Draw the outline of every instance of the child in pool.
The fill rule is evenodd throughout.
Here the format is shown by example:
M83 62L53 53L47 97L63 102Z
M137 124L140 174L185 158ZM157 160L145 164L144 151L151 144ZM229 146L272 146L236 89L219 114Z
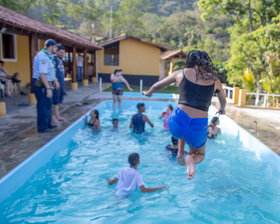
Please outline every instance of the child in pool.
M88 123L87 114L85 117L85 125L91 127L93 128L91 129L98 130L99 130L101 126L100 127L99 116L99 111L95 109L91 111L90 116L90 120Z
M164 124L163 126L165 130L169 131L168 122L169 116L173 111L173 106L170 104L169 104L166 109L166 111L161 114L159 118L160 119L164 118Z
M173 136L171 137L172 145L170 145L170 144L166 146L166 150L168 150L172 152L172 153L176 153L177 155L178 149L178 139L177 139Z
M219 125L220 121L219 122L219 117L213 117L211 121L211 123L208 127L207 137L210 138L216 138L217 134L220 134L221 133L221 129L217 127Z
M146 115L142 114L145 112L145 104L143 103L138 103L137 105L138 113L134 114L131 119L130 126L130 128L133 128L133 132L135 133L139 133L139 134L144 132L145 130L145 125L146 121L153 129L154 125L153 124Z
M128 160L130 167L123 168L113 180L108 179L107 177L106 179L109 185L112 185L118 182L116 189L117 190L125 192L130 192L138 188L144 193L157 191L160 190L166 189L166 187L165 186L161 187L151 188L146 188L144 185L141 174L137 171L137 167L139 166L140 162L140 157L138 153L133 153L129 155Z

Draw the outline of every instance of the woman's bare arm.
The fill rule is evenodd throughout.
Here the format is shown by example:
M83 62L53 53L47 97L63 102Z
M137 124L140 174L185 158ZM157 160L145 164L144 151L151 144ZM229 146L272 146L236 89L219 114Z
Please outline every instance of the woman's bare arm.
M217 92L217 96L218 98L220 103L220 107L218 113L221 114L225 114L226 101L226 97L223 89L222 86L221 82L218 79L216 82L216 90L220 90Z
M130 87L130 86L126 79L123 77L121 78L122 80L130 91L134 90Z
M143 94L146 96L152 96L152 93L161 89L177 81L177 76L180 74L182 74L182 70L180 70L173 72L173 73L162 80L161 80L157 82L147 91L143 91Z

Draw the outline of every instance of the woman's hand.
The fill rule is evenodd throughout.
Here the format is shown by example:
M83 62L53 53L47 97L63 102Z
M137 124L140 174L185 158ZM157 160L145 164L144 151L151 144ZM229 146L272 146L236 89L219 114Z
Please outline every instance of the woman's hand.
M216 114L221 115L225 115L225 111L220 109L220 110L216 112Z
M128 87L129 91L133 91L133 89L129 87L129 89Z
M143 91L142 94L146 96L151 97L152 95L153 94L148 91Z

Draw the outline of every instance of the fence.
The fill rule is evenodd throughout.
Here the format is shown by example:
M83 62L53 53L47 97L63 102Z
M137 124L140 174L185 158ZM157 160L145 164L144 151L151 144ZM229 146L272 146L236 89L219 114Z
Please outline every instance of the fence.
M233 95L234 97L233 93L234 89L233 87L223 86L224 91L227 99L228 101L233 103Z
M246 95L246 105L252 106L256 106L274 108L280 108L280 94L271 94L261 93L247 92Z
M228 104L229 103L237 104L239 106L246 107L244 106L253 107L274 108L280 108L280 94L269 94L265 93L245 92L247 91L238 87L229 87L224 84L223 85L223 89L224 89Z

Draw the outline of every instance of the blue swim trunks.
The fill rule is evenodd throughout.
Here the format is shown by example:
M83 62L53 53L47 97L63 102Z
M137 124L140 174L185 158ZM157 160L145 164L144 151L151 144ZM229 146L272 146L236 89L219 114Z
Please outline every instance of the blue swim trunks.
M201 147L205 144L207 140L208 118L192 118L188 116L185 112L178 107L172 112L172 113L169 117L168 123L170 132L171 132L174 137L178 139L184 139L186 143L190 146L194 148L199 148Z

